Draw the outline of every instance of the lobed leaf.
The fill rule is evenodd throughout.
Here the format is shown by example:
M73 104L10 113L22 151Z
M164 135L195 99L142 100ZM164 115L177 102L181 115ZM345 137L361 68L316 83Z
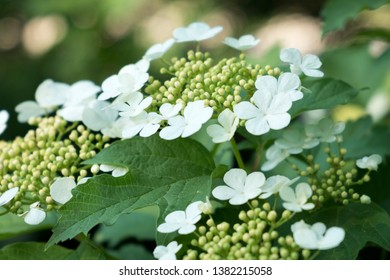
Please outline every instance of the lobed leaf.
M95 176L73 191L74 197L58 211L61 216L48 243L48 248L56 243L72 238L81 232L86 234L91 228L100 223L112 224L121 214L130 213L135 210L152 205L157 205L160 211L159 224L168 213L179 209L184 210L189 203L196 200L203 200L210 193L212 182L212 173L215 167L210 153L200 144L190 139L179 139L171 141L163 140L157 136L146 138L135 138L116 142L90 160L86 161L87 164L106 164L126 166L130 171L124 176L116 178L106 174ZM161 235L158 239L159 244L164 242L166 235ZM132 226L137 227L137 223Z

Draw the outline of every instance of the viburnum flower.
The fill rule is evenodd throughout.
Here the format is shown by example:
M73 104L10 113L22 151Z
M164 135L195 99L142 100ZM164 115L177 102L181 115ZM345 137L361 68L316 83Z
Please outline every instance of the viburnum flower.
M109 107L110 103L106 101L94 100L85 107L82 114L82 122L90 129L94 131L99 131L103 129L111 127L114 122L117 118L118 114L118 111L114 109Z
M173 36L176 41L176 42L180 42L199 41L205 40L213 37L219 33L223 30L222 26L218 26L211 28L210 27L210 26L205 23L201 22L195 22L190 24L186 27L182 27L178 28L173 31Z
M345 123L341 122L334 123L331 119L327 118L325 118L320 120L318 124L314 124L308 125L306 127L306 133L309 137L314 138L318 138L320 142L324 142L331 143L337 140L336 135L340 134L344 131L345 127Z
M35 117L44 115L53 112L57 106L64 104L66 100L66 96L69 90L69 85L62 83L55 82L49 79L42 82L38 87L35 93L35 101L26 101L21 103L17 105L15 109L18 114L18 121L23 123L28 121L31 117Z
M76 185L75 181L71 178L67 177L62 177L64 178L58 178L54 181L50 187L50 194L52 198L52 199L61 204L64 204L70 200L73 196L71 192L76 186Z
M124 175L128 172L128 168L127 167L111 165L107 164L101 164L100 167L100 171L105 172L111 172L112 176L115 177L120 177Z
M0 207L6 204L12 200L16 195L18 193L19 189L18 187L15 187L6 191L2 194L0 196Z
M114 107L120 111L119 115L123 117L134 117L138 115L148 107L149 107L152 102L153 98L149 96L144 99L142 93L138 92L136 92L129 97L126 102L116 106Z
M382 158L381 156L377 154L373 154L373 155L363 157L363 158L357 160L356 163L357 166L362 169L376 170L378 169L378 165L382 162Z
M268 171L273 169L274 168L281 162L285 159L290 156L290 154L287 150L283 149L282 149L275 144L274 144L268 148L265 155L266 157L266 162L261 166L261 170L264 171Z
M102 84L102 92L97 99L101 100L105 100L117 97L122 94L126 96L130 95L138 91L142 88L149 77L147 71L149 67L149 60L143 59L138 62L134 64L127 65L122 68L117 75L113 75L104 80Z
M230 37L226 37L223 42L225 44L231 47L240 51L244 51L254 47L255 46L260 42L260 39L256 39L253 35L244 35L239 38L238 39Z
M36 202L30 205L30 210L22 215L23 216L24 214L24 221L28 224L33 225L37 225L41 223L45 220L46 216L46 212L38 206L40 206L40 202Z
M195 224L201 219L201 211L198 206L204 202L200 201L196 201L187 206L185 211L180 210L172 212L165 217L165 223L161 224L157 227L157 230L162 233L167 233L174 232L178 230L178 233L183 235L188 234L193 232L196 228Z
M3 133L7 126L7 122L9 118L9 113L5 110L1 110L0 113L0 136Z
M182 244L178 244L176 241L172 241L166 246L160 245L155 248L153 252L153 256L157 259L162 260L176 260L176 253L182 248Z
M290 98L286 98L283 94L278 94L274 95L269 90L261 93L257 90L253 96L253 103L246 101L241 102L233 107L234 113L241 119L246 120L245 125L246 129L253 135L261 135L266 133L271 129L278 130L286 127L290 123L291 117L287 112L292 107L292 102Z
M188 103L184 110L184 116L179 115L168 119L168 126L164 128L160 131L160 137L166 140L170 140L175 139L181 136L184 138L189 136L195 133L201 129L201 126L211 118L213 111L212 107L205 106L203 100L199 100L197 101Z
M226 109L220 113L218 117L218 120L219 124L214 124L207 127L207 132L210 137L212 137L212 141L215 143L220 143L228 141L232 138L237 128L239 121L238 117L229 109Z
M291 230L293 233L294 240L297 245L304 249L315 250L325 250L334 248L338 246L343 241L345 236L345 230L339 227L332 227L326 230L326 226L322 223L318 222L312 225L308 225L302 220L295 223L291 226Z
M295 212L302 212L302 210L311 210L316 206L312 203L307 203L308 199L312 196L312 190L309 184L305 183L300 183L296 186L295 191L290 187L286 186L279 190L279 194L283 201L283 207L288 210Z
M298 75L303 72L306 76L317 77L321 77L324 75L322 71L318 70L322 64L318 57L314 55L310 54L305 55L302 60L302 56L299 50L294 48L287 48L281 50L280 57L281 60L290 64L290 68L291 72Z
M300 90L301 82L299 78L296 74L290 73L282 73L277 80L274 76L261 76L257 78L255 82L255 86L259 93L263 94L267 92L271 92L274 96L282 93L285 99L288 95L291 99L291 101L295 101L299 100L303 98L303 94Z
M71 85L65 97L66 97L65 101L63 105L63 108L57 111L57 114L64 118L66 120L71 122L76 121L81 121L84 108L91 102L95 100L98 92L100 92L100 87L96 86L93 82L84 80L83 81L79 81Z
M275 194L279 192L282 188L291 186L293 184L301 177L297 177L291 180L287 177L279 175L268 177L262 188L263 193L258 198L265 199L269 197L273 194Z
M149 61L151 61L160 58L174 45L175 41L175 40L171 38L165 41L166 42L156 44L150 47L146 52L143 58Z
M262 191L262 187L265 182L265 177L263 173L259 172L254 172L248 175L245 170L236 168L234 168L225 173L223 179L226 185L221 185L216 187L212 192L214 197L220 200L229 200L229 203L233 205L241 205L245 203L249 200L259 196Z

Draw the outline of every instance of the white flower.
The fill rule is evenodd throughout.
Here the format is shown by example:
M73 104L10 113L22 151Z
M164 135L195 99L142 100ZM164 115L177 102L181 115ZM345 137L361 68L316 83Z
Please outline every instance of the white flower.
M304 130L290 129L288 129L282 133L282 137L278 139L275 141L275 145L279 147L280 149L288 151L289 154L297 154L301 153L304 149L310 149L318 145L319 144L319 140L308 137L304 132Z
M94 131L98 131L107 128L111 127L114 122L117 118L118 114L118 111L109 107L110 103L106 101L94 100L85 107L82 114L82 122L90 129Z
M195 133L201 129L201 126L211 118L213 111L213 109L204 105L204 100L199 100L194 102L189 102L184 110L184 116L179 115L168 119L168 126L164 128L160 131L160 137L166 140L170 140L175 139L179 137L187 137Z
M79 81L71 85L66 95L66 99L62 109L58 110L57 114L64 118L65 120L73 122L74 121L81 121L84 108L91 102L96 99L96 94L100 91L100 87L96 86L93 82L84 80L83 81Z
M319 221L311 226L307 224L302 220L297 222L291 226L291 230L293 233L294 240L297 245L304 249L315 250L325 250L337 247L344 239L345 235L344 229L337 227L332 227L327 230L325 225Z
M69 91L69 85L62 83L58 83L51 80L44 80L38 87L35 93L35 101L26 101L21 103L17 105L15 109L18 114L18 121L23 123L28 121L31 117L35 117L44 115L53 112L56 107L65 103L66 99L67 92Z
M143 58L149 61L151 61L157 59L161 57L172 47L175 42L175 40L171 38L165 41L166 42L156 44L150 47L146 52Z
M120 111L119 115L123 117L134 117L138 115L148 107L149 107L152 102L153 98L151 96L147 97L144 100L142 93L138 92L131 94L131 96L125 101L127 102L116 106L115 107Z
M9 113L5 110L1 110L0 113L0 134L2 134L6 128L7 126L7 122L9 118Z
M157 230L162 233L167 233L174 232L178 230L178 233L183 235L188 234L193 232L196 228L195 224L201 219L201 211L198 206L204 202L200 201L196 201L187 206L186 210L184 211L181 210L172 212L165 217L165 223L159 225Z
M105 100L116 97L122 94L127 95L134 93L138 91L142 88L149 77L147 71L149 66L149 62L144 59L134 64L127 65L122 68L117 75L113 75L104 80L102 84L102 94L99 95L98 100Z
M255 46L260 42L260 39L256 39L253 35L243 35L238 39L230 37L226 37L223 42L225 44L231 47L240 51L244 51L254 47Z
M218 117L218 122L221 124L214 124L207 127L207 132L210 137L212 137L212 141L215 143L220 143L228 141L232 138L237 128L239 121L239 120L235 114L229 109L226 109L220 113Z
M50 194L52 198L52 199L61 204L64 204L70 200L73 196L71 192L76 186L76 184L74 180L68 177L64 177L62 178L58 178L54 181L50 187Z
M362 169L376 170L378 169L378 165L382 162L382 158L381 156L377 154L373 154L373 155L363 157L363 158L357 160L356 163L357 166Z
M318 138L320 142L325 142L330 143L336 141L336 135L337 135L343 132L345 128L345 123L341 122L335 123L330 119L329 118L325 118L320 120L318 124L307 125L306 128L306 133L309 137L314 138Z
M220 26L218 26L211 28L205 23L199 22L195 22L193 23L192 23L186 27L182 27L178 28L173 31L173 37L177 40L175 41L179 42L200 41L208 39L213 37L224 29Z
M6 191L1 195L0 196L0 207L6 204L12 200L16 195L19 189L20 188L16 187L11 189L10 189Z
M295 212L300 212L303 210L311 210L316 206L312 203L307 203L308 199L312 196L312 190L309 184L305 183L300 183L295 187L295 192L291 187L287 186L283 187L279 192L279 194L283 201L283 207L288 210Z
M253 135L261 135L266 133L271 129L277 130L285 127L290 123L291 117L287 112L292 107L292 102L290 98L287 98L281 94L273 95L271 92L267 91L261 94L257 90L253 96L253 101L255 105L247 101L240 102L239 104L235 105L233 109L235 114L241 119L247 120L245 124L246 129Z
M265 177L263 173L259 172L254 172L248 175L245 171L246 170L234 168L225 173L223 180L228 185L217 186L212 192L214 197L220 200L229 200L229 203L233 205L240 205L245 203L249 200L259 196L262 191L262 187L265 182Z
M257 78L255 82L255 86L261 95L267 92L271 92L273 96L274 95L282 94L284 97L289 96L291 99L291 101L295 101L299 100L303 98L303 92L299 91L301 84L299 77L295 74L291 73L282 73L277 80L274 76L261 76Z
M167 120L178 115L178 114L182 108L182 104L180 103L175 104L175 105L168 103L163 103L159 109L159 110L164 120Z
M284 62L290 63L290 68L291 72L299 75L303 72L306 76L317 77L321 77L324 75L322 71L318 70L322 64L318 57L314 55L310 54L304 55L303 60L299 50L294 48L288 48L286 49L282 49L280 55L280 59Z
M206 202L202 202L198 207L200 211L204 214L209 215L213 213L214 209L211 202L210 203L209 197L206 197Z
M100 167L100 171L105 172L113 172L111 173L113 177L120 177L124 175L128 172L128 168L126 167L111 165L105 164L101 164Z
M285 159L290 156L290 153L286 150L282 149L276 145L275 144L273 145L267 149L265 156L266 156L266 162L261 166L261 170L264 171L268 171L273 169L274 168L281 162Z
M176 260L176 253L182 248L182 244L178 244L176 241L172 241L166 246L160 245L155 248L153 252L153 254L156 259L163 260Z
M275 194L279 192L282 188L290 186L300 179L297 177L291 180L288 178L284 176L279 175L275 175L268 178L262 188L263 193L258 198L265 199L269 197L273 194Z
M46 212L42 209L39 206L39 202L36 202L30 205L30 210L26 213L25 213L21 215L25 215L24 220L27 224L33 225L37 225L41 223L45 220L46 216Z

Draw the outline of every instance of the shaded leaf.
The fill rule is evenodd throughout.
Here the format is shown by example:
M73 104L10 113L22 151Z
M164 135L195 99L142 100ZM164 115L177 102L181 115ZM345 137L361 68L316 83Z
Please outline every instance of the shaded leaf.
M69 249L56 245L53 246L47 250L45 250L45 243L31 242L24 243L16 243L6 246L0 250L0 259L3 260L62 260L67 258L73 251Z
M388 0L356 0L352 1L348 0L328 0L324 6L322 11L322 15L324 18L324 22L323 33L325 34L331 31L342 29L349 20L356 18L360 11L367 9L375 9L389 2Z
M388 213L380 207L374 203L367 205L356 203L345 206L341 206L325 208L305 218L305 222L313 223L321 221L328 227L335 226L341 227L345 230L346 234L344 241L337 247L333 249L321 251L318 257L320 259L327 259L331 260L342 259L356 259L360 250L365 246L367 242L372 242L380 246L389 251L390 249L390 217Z

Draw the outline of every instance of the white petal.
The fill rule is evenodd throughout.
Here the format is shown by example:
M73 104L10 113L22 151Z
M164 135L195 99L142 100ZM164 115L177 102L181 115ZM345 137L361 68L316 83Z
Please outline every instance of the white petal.
M28 224L33 225L37 225L41 223L45 220L46 216L46 215L45 211L39 208L31 208L24 218L24 221Z
M116 167L112 172L112 176L115 177L120 177L124 175L128 172L128 168L124 167Z
M311 230L309 229L300 229L293 232L293 234L294 240L297 245L304 249L308 249L310 250L317 249L318 245L318 242L316 234Z
M295 202L296 200L295 192L294 191L291 187L287 186L280 188L279 194L282 199L283 200L287 202Z
M295 48L286 48L281 50L280 57L281 61L296 65L300 65L301 63L301 54L299 50Z
M275 95L277 92L277 90L278 82L276 78L272 76L261 76L256 79L255 84L256 89L259 91L260 95L266 92L271 93L271 95ZM256 105L260 106L257 104L256 104Z
M287 113L282 113L284 114L280 114L270 115L266 116L266 119L270 128L276 130L278 130L286 127L289 125L291 118L291 116Z
M71 192L76 186L76 184L74 180L68 177L63 177L65 178L59 178L54 181L50 188L50 194L53 199L54 200L59 203L64 204L70 200L73 196Z
M20 188L17 187L10 189L4 192L0 197L0 207L6 204L12 200L16 195L19 189Z
M254 118L251 119L246 121L245 126L248 132L249 132L254 135L261 135L267 133L270 129L270 127L265 117L259 117L261 116Z
M245 190L254 189L259 189L264 185L265 181L265 177L263 173L261 172L252 172L246 177L245 184Z
M26 122L32 117L40 116L53 110L46 110L40 107L39 104L34 101L24 101L16 106L15 111L18 112L18 117L17 117L19 122L24 123Z
M196 226L192 224L187 224L180 227L180 229L178 231L179 234L185 235L191 233L196 230Z
M229 202L232 205L240 205L244 204L248 202L248 197L244 194L238 193L240 194L237 194L230 199ZM259 195L260 193L259 191L259 193L254 195L252 198L253 198Z
M323 250L325 250L337 247L344 239L345 235L345 233L344 229L337 227L330 227L326 232L324 238L319 241L318 245L318 249Z
M223 186L218 186L217 187L213 189L212 194L214 197L220 200L226 200L230 199L236 195L237 193L237 191L227 186Z
M241 190L244 188L246 179L247 179L247 174L245 170L237 168L233 168L226 172L223 178L224 182L230 187L237 190Z
M247 120L250 119L254 118L258 115L260 114L259 109L254 105L247 101L243 101L233 107L234 113L241 119Z
M38 104L42 107L48 108L64 104L66 100L66 96L70 89L69 85L62 83L55 82L51 80L46 80L40 84L37 89L35 93L35 98Z

